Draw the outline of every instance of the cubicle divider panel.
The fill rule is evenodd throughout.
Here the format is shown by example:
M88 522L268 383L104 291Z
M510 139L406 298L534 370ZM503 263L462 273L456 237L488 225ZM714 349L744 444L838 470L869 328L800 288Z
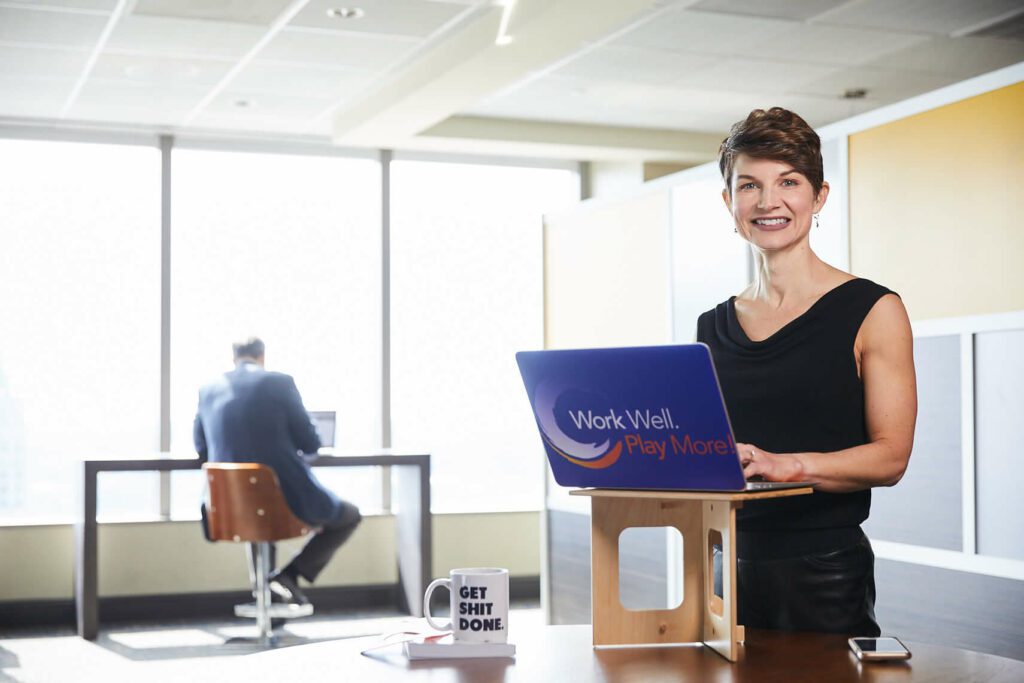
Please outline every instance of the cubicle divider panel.
M592 502L592 581L593 645L690 643L700 641L703 629L702 612L704 579L701 548L701 503L697 501L674 501L593 497ZM684 547L684 578L683 600L677 608L663 610L629 610L622 605L620 594L619 559L619 537L624 530L633 527L675 527L682 535Z

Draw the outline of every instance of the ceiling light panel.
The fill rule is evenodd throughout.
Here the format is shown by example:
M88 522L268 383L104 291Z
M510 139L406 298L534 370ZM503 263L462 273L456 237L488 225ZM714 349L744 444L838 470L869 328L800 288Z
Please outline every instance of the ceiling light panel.
M819 21L830 24L876 28L886 30L930 33L936 35L947 35L963 28L974 26L1019 9L1021 5L1020 0L904 0L900 2L889 0L862 0L858 2L849 3L820 17Z
M100 38L108 18L106 14L85 14L9 8L0 6L0 42L10 43L44 45L75 48L93 48Z
M154 55L234 58L242 56L266 34L264 27L235 23L138 16L129 16L122 19L112 33L107 45L109 51Z
M692 9L734 14L803 21L843 4L849 0L758 0L754 2L747 0L702 0L688 7Z
M350 34L287 28L276 36L260 53L260 59L327 65L336 67L359 68L379 71L395 63L420 43L417 38Z
M290 26L314 28L336 31L348 31L400 36L427 37L467 10L465 5L448 2L436 2L428 0L312 0L292 21ZM358 7L366 13L358 19L341 19L328 16L328 10L342 7Z
M216 21L230 23L252 24L267 27L289 6L292 0L243 0L210 2L210 0L136 0L132 14L138 16L152 16L185 19Z

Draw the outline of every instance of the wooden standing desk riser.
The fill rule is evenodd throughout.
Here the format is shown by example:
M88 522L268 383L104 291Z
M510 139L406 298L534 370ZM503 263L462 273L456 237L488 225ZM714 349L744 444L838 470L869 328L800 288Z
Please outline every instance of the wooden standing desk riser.
M745 501L809 494L814 490L808 487L746 493L678 492L670 491L591 489L570 491L570 495L591 497L591 540L593 645L619 645L691 643L702 642L730 661L736 661L745 637L743 625L737 624L735 514ZM677 529L683 538L683 600L676 608L662 610L628 610L621 604L619 580L619 537L624 530L632 527L671 527ZM722 597L713 593L713 545L722 547Z

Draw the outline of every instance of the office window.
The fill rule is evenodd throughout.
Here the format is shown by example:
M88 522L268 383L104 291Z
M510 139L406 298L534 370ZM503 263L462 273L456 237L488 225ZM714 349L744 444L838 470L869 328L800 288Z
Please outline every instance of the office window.
M331 157L176 149L172 154L171 447L175 456L194 457L191 433L199 386L232 367L231 342L252 333L266 341L266 367L293 375L308 410L337 411L336 445L343 451L375 451L381 444L380 392L381 304L380 169L377 161ZM318 476L341 495L363 505L379 505L379 473L318 470ZM189 500L175 493L174 510L193 511L197 488L186 484L177 487Z
M11 521L68 520L73 513L78 462L84 457L147 457L159 448L160 163L156 148L59 142L0 140L0 297L4 317L0 329L0 519ZM137 508L137 481L111 479L105 486L102 514ZM156 476L147 491L156 507Z
M536 509L542 505L543 452L514 358L515 351L543 347L543 277L542 214L568 206L578 198L574 173L564 170L400 161L392 163L391 285L392 433L395 448L432 453L432 507L437 511Z

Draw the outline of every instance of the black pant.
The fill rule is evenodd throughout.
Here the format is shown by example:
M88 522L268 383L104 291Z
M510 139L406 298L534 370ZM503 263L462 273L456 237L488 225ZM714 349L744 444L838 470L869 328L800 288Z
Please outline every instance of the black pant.
M875 597L874 556L868 539L862 535L861 540L854 545L831 551L781 559L737 560L738 621L746 627L794 631L808 631L843 634L850 636L877 636L881 633L874 614ZM721 552L716 547L714 560L716 593L722 595Z
M320 530L314 533L299 552L294 555L286 566L280 570L301 576L309 582L313 582L337 550L351 535L360 523L362 518L358 508L350 503L342 501L340 511L335 518L322 524ZM270 556L270 567L276 566L276 545L271 543ZM254 560L251 556L251 566ZM254 571L250 576L255 576Z

